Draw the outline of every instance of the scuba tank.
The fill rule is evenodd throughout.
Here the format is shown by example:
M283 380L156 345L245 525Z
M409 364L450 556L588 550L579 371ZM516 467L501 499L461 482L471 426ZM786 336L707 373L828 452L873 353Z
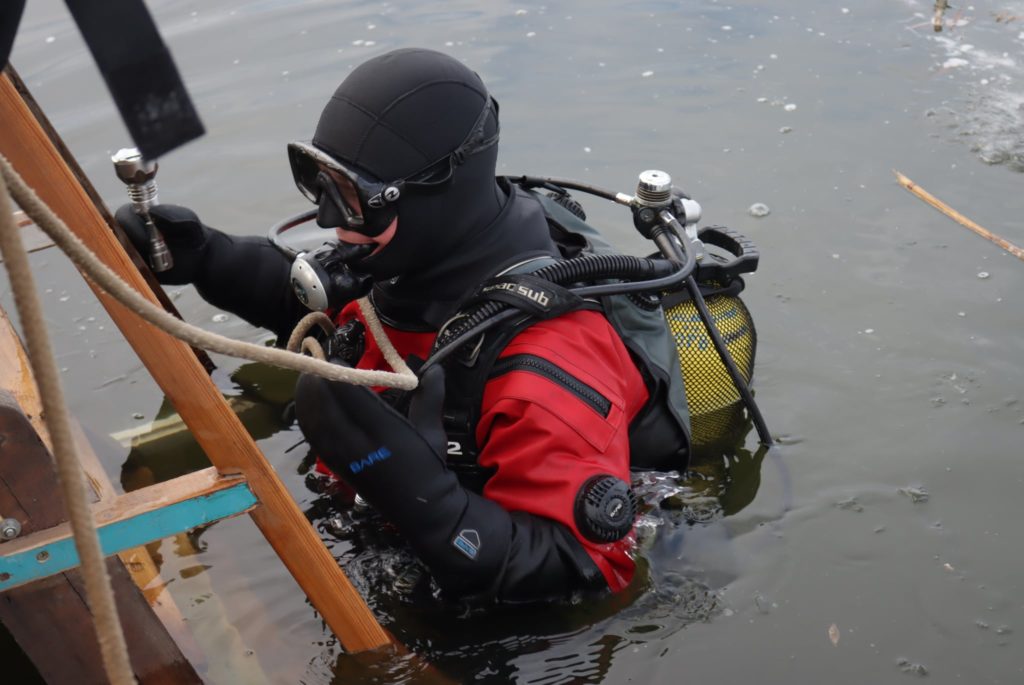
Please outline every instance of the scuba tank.
M687 390L693 445L698 448L717 442L730 433L737 420L737 410L745 401L718 349L696 302L686 289L665 293L661 303L666 323L676 345ZM696 235L704 244L718 247L721 251L710 251L696 270L695 279L714 325L745 383L749 386L753 375L757 338L752 316L739 295L746 286L740 274L753 272L758 266L759 254L753 243L738 232L720 225L700 228ZM762 435L762 443L771 443Z

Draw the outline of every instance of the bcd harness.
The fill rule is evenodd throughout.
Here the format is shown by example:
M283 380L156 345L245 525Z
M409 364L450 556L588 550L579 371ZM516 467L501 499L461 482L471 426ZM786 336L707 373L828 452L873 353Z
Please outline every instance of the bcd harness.
M655 283L678 282L676 275L666 278L667 259L642 259L621 254L587 223L581 207L556 183L543 186L556 191L543 196L518 179L509 179L524 202L538 202L561 258L537 257L511 266L482 284L440 328L425 364L442 364L447 374L444 413L448 464L465 486L479 492L492 473L478 464L479 449L475 437L485 386L493 378L512 371L527 371L557 384L602 415L607 415L607 397L558 366L538 356L518 354L498 359L503 350L522 331L537 322L577 310L600 310L622 340L645 384L649 399L629 424L630 464L633 469L684 470L693 450L720 440L739 417L734 410L745 408L757 418L753 400L744 397L726 371L722 354L733 356L746 383L752 376L757 337L753 322L738 295L745 286L740 274L756 271L760 257L755 245L741 234L725 227L707 226L696 231L705 255L694 273L699 298L708 311L700 312L690 290L679 287L660 288ZM327 355L354 365L364 352L364 326L356 319L340 327L327 341ZM382 396L400 412L406 411L410 394L387 390ZM720 333L724 352L710 338L709 323Z
M558 260L542 257L513 267L483 283L442 328L433 347L435 351L454 338L457 331L466 332L466 324L488 302L504 302L516 310L516 314L499 324L485 328L443 361L446 374L446 399L444 407L444 422L448 443L448 464L469 487L479 489L491 474L477 464L479 449L474 438L486 382L500 375L519 370L529 371L561 386L600 413L607 414L607 400L597 391L549 361L536 356L519 354L497 359L511 340L533 323L583 309L602 311L625 344L644 380L650 398L628 427L632 469L683 470L687 465L690 443L690 419L677 350L657 301L623 295L608 295L595 299L578 297L567 288L533 274ZM517 190L540 203L562 257L567 260L584 255L621 255L592 227L554 199L529 190Z

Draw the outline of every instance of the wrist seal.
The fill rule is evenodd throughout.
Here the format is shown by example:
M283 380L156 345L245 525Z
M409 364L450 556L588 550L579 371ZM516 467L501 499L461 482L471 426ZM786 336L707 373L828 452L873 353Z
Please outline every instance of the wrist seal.
M574 509L574 517L578 531L589 541L601 543L610 543L620 540L628 534L633 526L637 510L637 500L629 485L620 479L607 474L590 477L582 486L577 493Z

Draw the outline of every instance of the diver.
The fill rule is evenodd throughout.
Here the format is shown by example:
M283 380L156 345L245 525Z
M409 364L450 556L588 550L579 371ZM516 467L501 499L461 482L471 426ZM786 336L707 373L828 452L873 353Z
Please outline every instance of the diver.
M444 595L461 599L514 602L564 597L586 590L623 590L634 576L636 499L630 488L630 468L685 469L691 446L690 418L675 345L659 304L636 294L618 297L618 313L609 310L609 299L577 286L616 281L617 275L562 267L608 249L564 190L541 194L541 182L495 176L499 133L498 105L476 73L446 54L424 49L399 49L368 60L346 76L324 108L311 141L287 146L297 188L315 204L316 223L334 233L318 264L335 270L323 289L310 289L309 270L318 260L293 260L266 237L234 237L202 224L190 209L162 204L149 210L173 254L174 267L157 275L164 284L193 284L206 301L275 333L282 345L309 305L327 311L339 328L326 342L330 360L362 369L389 369L356 300L366 295L392 344L420 375L420 387L409 393L373 390L302 375L295 390L296 418L313 452L327 469L348 484L406 539ZM147 235L141 221L125 205L116 217L143 254ZM678 263L641 260L646 280L659 283L680 270ZM645 329L644 336L622 335L623 320Z

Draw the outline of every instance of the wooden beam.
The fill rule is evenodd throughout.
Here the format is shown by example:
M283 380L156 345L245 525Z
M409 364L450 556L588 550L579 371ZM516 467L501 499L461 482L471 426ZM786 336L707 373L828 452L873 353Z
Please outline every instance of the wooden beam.
M239 478L221 478L213 467L123 495L93 511L103 553L110 555L251 510L258 503L248 486ZM0 547L0 592L5 590L77 567L80 563L69 524L65 522L29 535L24 535Z
M40 582L13 589L0 595L0 619L49 684L103 683L106 677L80 575L77 570L53 576ZM58 525L67 519L61 498L56 495L56 474L51 456L10 393L0 390L0 511L21 521L24 535L30 535L38 529ZM200 683L200 679L155 615L119 560L110 558L107 563L124 629L133 671L142 683L161 685L165 683ZM7 551L14 542L0 543L0 551Z
M388 645L391 641L338 565L274 471L187 346L146 323L90 282L90 286L165 394L174 405L214 465L224 474L242 473L262 505L252 511L250 515L346 650L356 652ZM153 294L56 149L5 74L0 80L0 118L6 129L0 137L0 150L41 198L111 268L139 292L155 303Z
M118 554L122 564L184 655L191 664L205 663L206 657L193 638L178 607L166 589L166 583L161 581L159 568L145 546L122 551ZM50 452L52 448L47 428L41 416L41 403L24 349L4 309L0 306L0 387L12 392L17 398L18 404L29 417L29 421ZM77 421L71 420L78 457L97 503L113 499L117 494L96 453Z

